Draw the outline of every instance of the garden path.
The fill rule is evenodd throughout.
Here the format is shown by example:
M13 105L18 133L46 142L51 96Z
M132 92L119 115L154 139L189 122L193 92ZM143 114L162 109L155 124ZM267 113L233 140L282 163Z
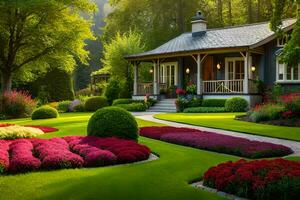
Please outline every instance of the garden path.
M294 151L294 153L288 156L300 156L300 142L288 140L273 138L263 136L247 134L238 132L224 130L211 128L204 127L191 125L174 122L167 121L154 118L155 113L133 113L137 118L153 122L160 123L170 126L177 127L183 127L201 130L201 131L205 131L212 132L220 134L233 136L237 137L244 138L255 141L267 142L276 144L280 144L286 146L290 148Z

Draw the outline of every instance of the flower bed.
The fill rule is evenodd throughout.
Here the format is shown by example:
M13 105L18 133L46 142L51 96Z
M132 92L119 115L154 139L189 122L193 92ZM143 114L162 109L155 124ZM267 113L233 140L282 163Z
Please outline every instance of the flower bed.
M282 145L279 145L265 142L253 141L247 139L235 137L224 135L208 132L201 131L193 129L184 128L166 127L146 127L140 129L140 135L147 137L164 141L185 146L188 146L196 148L235 155L250 158L264 158L271 157L284 156L293 153L291 149Z
M10 141L4 140L0 140L0 174L7 173L22 173L40 170L49 170L75 168L105 166L123 163L130 163L145 160L149 158L151 152L149 148L132 141L116 138L108 138L88 137L72 136L72 137L45 139L19 139Z
M0 124L0 139L4 139L9 140L13 139L26 138L31 138L36 137L45 133L48 133L58 131L58 129L50 127L40 126L36 126L30 125L22 126L11 124Z
M273 160L260 160L247 162L244 159L236 162L227 162L211 168L204 174L204 185L219 190L242 197L258 200L271 200L275 199L280 200L282 199L289 200L299 199L300 193L299 185L300 185L300 162L289 161L281 159L277 159Z

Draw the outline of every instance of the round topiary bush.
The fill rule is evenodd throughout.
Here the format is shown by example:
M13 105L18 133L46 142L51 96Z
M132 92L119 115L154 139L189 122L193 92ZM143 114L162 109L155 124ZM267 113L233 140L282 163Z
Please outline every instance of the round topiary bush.
M138 136L138 125L134 117L127 111L121 108L115 107L110 107L106 108L100 109L90 118L88 125L87 131L89 136L108 137L120 137L118 138L137 140Z
M95 97L91 97L86 100L85 105L85 110L88 111L94 112L95 111L101 108L108 106L108 102L106 98L104 97L97 96Z
M31 117L33 121L34 120L39 119L44 119L57 118L58 116L58 112L55 108L48 106L43 106L37 109L33 112Z
M247 110L249 105L248 106L248 102L243 98L239 97L233 97L235 98L228 99L225 104L225 109L230 112L243 112Z

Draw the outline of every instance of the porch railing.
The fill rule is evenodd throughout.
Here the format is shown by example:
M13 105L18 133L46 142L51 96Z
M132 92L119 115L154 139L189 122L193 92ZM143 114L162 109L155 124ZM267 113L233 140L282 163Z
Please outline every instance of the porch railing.
M153 94L153 83L151 82L147 83L138 83L137 92L138 95L140 95Z
M235 93L244 93L244 79L241 79L237 80L217 80L207 81L203 81L203 93L228 93L226 94ZM258 93L258 89L257 84L255 80L249 80L248 85L249 89L249 93Z

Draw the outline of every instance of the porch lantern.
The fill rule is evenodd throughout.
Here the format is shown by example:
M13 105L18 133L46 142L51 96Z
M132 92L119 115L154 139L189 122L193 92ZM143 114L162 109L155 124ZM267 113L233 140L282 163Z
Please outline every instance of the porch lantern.
M217 69L220 70L221 68L221 64L219 62L217 65Z
M151 69L149 70L150 74L153 74L154 70L153 72L153 69Z
M188 67L186 70L186 74L190 74L190 69Z
M254 66L252 66L251 69L252 72L255 72L256 71L256 67Z

